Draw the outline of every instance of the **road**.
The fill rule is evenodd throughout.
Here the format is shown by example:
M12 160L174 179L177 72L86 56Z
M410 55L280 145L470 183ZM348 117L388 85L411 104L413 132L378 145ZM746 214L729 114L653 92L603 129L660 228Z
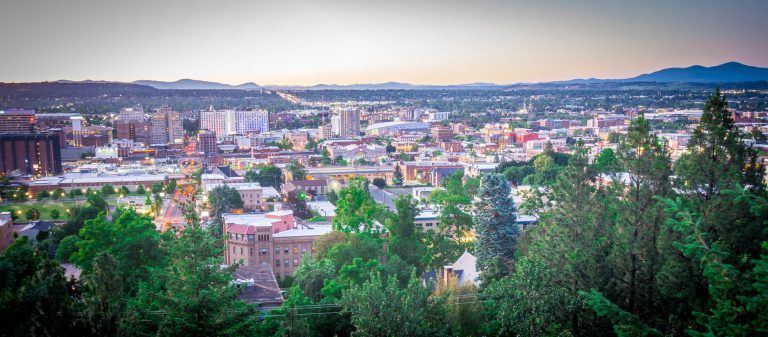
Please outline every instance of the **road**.
M387 191L380 189L376 186L370 185L369 188L369 193L376 202L380 203L385 205L392 210L396 210L394 202L395 195Z
M155 223L159 231L163 232L171 228L181 228L186 224L181 207L181 203L192 198L193 194L192 195L188 189L182 189L180 188L175 191L172 196L163 202L163 209L160 216L156 218Z

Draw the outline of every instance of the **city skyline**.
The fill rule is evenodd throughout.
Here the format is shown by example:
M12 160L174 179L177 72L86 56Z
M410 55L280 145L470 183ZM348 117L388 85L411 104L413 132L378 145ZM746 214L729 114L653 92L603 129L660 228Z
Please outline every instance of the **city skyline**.
M455 1L407 3L403 2L338 1L277 3L258 1L230 1L220 5L200 1L151 3L142 1L118 4L82 0L63 3L32 1L9 3L0 15L0 29L13 32L23 28L23 34L8 34L0 74L1 82L24 82L61 80L102 80L128 82L138 80L172 81L187 78L233 84L252 82L263 85L297 85L399 82L442 85L479 82L508 83L553 81L580 78L625 78L669 67L712 66L731 61L762 67L768 66L768 41L759 35L768 29L768 24L760 16L768 10L768 3L757 1L736 1L725 8L717 1L618 3L596 0L582 2L482 1L470 3Z

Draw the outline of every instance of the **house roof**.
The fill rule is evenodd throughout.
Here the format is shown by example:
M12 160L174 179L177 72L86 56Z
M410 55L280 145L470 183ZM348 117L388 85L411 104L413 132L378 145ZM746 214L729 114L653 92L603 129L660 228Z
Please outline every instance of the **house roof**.
M269 266L257 265L240 266L233 274L234 281L240 291L238 299L248 303L257 303L274 306L278 305L284 301L282 294L272 270Z
M239 174L238 174L228 166L217 166L216 169L223 175L227 177L239 177Z

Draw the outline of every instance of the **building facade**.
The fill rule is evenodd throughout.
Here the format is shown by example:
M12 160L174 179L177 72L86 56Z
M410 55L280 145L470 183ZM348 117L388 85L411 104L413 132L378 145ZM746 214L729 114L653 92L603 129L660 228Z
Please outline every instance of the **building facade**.
M353 108L344 108L340 109L337 109L336 113L331 119L333 133L337 135L341 138L355 138L359 136L360 132L360 111Z
M0 110L0 132L19 133L34 133L36 121L34 110Z
M198 151L203 153L207 155L217 153L217 149L216 145L217 143L216 136L215 132L202 130L198 134Z
M173 110L167 106L163 106L151 115L149 120L150 126L150 144L179 144L183 143L184 132L182 120L179 112Z
M6 174L18 170L23 174L27 174L37 176L43 176L56 175L62 173L60 136L48 133L30 134L20 134L6 133L0 135L0 174Z

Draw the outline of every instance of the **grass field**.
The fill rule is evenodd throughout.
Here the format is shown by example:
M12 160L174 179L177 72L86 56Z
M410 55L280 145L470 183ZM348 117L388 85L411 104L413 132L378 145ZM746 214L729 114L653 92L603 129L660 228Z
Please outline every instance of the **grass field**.
M62 201L45 200L43 201L33 201L18 203L11 203L0 205L0 212L10 211L14 212L18 219L23 220L27 220L25 215L27 210L31 208L36 208L41 212L40 216L41 220L64 220L68 217L67 210L73 208L74 202L70 201ZM53 209L59 209L60 215L58 219L53 219L50 214Z

